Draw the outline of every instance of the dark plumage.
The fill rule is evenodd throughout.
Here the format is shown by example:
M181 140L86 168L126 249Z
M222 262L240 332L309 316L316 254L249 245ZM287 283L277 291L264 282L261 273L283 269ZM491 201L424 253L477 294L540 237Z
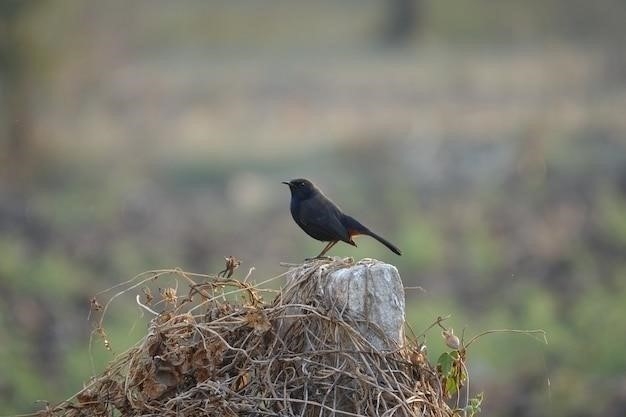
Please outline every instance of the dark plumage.
M306 179L294 179L294 180L282 182L290 187L291 195L291 201L290 208L293 219L307 234L317 240L329 242L317 257L321 257L340 240L354 246L357 246L352 237L356 235L368 235L379 241L397 255L401 255L401 251L393 244L370 230L352 217L345 214L310 181Z

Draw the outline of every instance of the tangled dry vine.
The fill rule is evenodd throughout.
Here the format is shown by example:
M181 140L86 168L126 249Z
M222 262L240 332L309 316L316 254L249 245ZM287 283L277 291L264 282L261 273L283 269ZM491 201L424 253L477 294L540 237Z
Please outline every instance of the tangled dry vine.
M181 270L154 271L142 274L130 281L103 306L94 298L91 305L100 316L96 332L109 344L102 322L112 301L124 293L137 292L152 281L169 277L186 284L188 291L184 297L172 288L162 290L159 297L144 289L140 305L155 315L149 323L147 334L133 347L117 357L80 392L66 401L40 412L50 416L267 416L450 416L454 413L445 402L440 375L427 359L420 343L408 340L393 350L378 351L358 330L358 318L348 317L339 307L326 304L314 291L316 277L350 265L350 260L321 260L292 267L287 273L294 277L282 291L262 289L266 282L254 286L247 278L239 279L188 273ZM268 294L274 299L265 302Z

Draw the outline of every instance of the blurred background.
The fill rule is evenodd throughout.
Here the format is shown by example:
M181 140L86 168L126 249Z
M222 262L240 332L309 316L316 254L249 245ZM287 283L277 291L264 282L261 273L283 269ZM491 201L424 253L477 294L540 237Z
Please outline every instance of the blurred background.
M242 259L241 275L254 265L257 282L284 272L278 262L297 262L318 252L323 245L307 237L290 218L288 189L279 181L308 176L345 209L404 250L398 258L372 239L360 238L358 248L337 244L332 255L377 258L397 265L406 286L422 286L425 292L408 290L408 319L418 335L438 316L453 315L446 323L467 337L491 328L546 329L549 345L521 335L501 334L485 336L469 350L471 394L485 391L484 416L623 416L626 408L626 64L626 3L620 0L498 0L380 0L318 1L0 0L0 414L31 412L41 407L37 400L61 401L80 389L91 374L89 300L94 294L146 270L179 266L193 272L214 273L222 269L224 255ZM107 352L98 340L92 349L96 372L145 333L146 322L130 297L114 305L105 324L114 352ZM432 361L446 348L437 329L425 336Z

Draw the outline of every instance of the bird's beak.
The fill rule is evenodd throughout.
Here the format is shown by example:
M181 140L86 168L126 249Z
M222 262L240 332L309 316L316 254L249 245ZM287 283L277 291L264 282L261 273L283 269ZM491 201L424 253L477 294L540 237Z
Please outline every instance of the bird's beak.
M292 184L288 181L282 181L281 183L289 186Z

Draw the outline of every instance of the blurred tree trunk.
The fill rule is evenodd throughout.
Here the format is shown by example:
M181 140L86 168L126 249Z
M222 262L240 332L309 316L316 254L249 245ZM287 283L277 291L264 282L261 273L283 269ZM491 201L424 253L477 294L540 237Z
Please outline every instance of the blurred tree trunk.
M28 68L28 59L29 49L25 43L20 28L20 22L23 15L34 2L33 0L0 0L0 130L0 166L4 177L8 179L8 183L20 186L29 169L31 145L31 128L32 114L29 95Z
M423 14L423 0L385 0L387 11L386 21L384 31L384 39L389 45L396 46L402 46L411 40L416 34L420 27Z

